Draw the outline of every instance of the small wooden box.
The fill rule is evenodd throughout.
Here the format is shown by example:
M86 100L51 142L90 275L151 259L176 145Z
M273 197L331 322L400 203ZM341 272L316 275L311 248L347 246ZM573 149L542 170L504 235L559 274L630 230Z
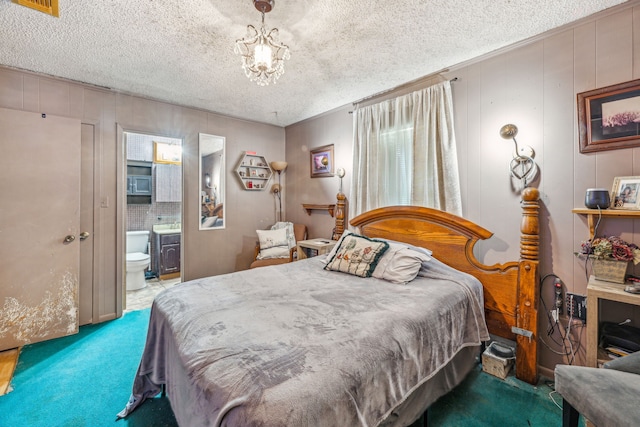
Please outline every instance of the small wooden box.
M496 355L491 352L491 345L489 345L483 353L482 356L482 367L483 371L502 379L505 379L509 373L514 363L514 358L503 358Z

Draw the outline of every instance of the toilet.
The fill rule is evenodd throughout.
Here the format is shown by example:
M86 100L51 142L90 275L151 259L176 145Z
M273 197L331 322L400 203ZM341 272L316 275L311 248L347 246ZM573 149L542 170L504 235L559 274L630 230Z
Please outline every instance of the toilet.
M144 272L146 268L150 266L149 243L149 231L127 231L126 236L126 291L143 289L146 285Z

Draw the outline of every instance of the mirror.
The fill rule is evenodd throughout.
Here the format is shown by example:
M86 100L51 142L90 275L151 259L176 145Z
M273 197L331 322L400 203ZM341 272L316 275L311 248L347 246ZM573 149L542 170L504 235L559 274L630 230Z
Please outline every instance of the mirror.
M200 214L199 227L200 230L212 230L225 228L224 202L225 194L225 137L199 133L199 171L201 184L200 193L200 203L199 210Z

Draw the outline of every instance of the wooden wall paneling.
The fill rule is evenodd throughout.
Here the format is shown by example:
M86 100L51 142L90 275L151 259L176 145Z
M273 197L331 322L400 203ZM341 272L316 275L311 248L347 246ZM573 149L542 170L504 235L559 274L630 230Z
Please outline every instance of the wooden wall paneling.
M49 114L53 114L68 117L70 114L70 109L69 104L70 100L69 93L69 83L57 80L44 78L39 78L39 96L40 100L39 104L40 112Z
M0 108L7 108L19 110L23 108L23 76L16 72L6 69L0 69Z
M462 199L464 217L471 219L478 224L482 224L482 196L477 187L482 179L482 171L487 167L483 162L478 160L483 158L482 145L482 133L483 113L481 100L483 91L481 82L483 77L483 67L479 64L475 64L460 70L456 70L456 74L461 79L453 85L461 83L464 88L464 98L456 97L454 101L454 119L457 123L457 115L458 108L462 108L466 113L466 120L462 125L464 132L464 152L459 153L466 158L466 166L464 173L465 178L461 182L461 191L466 197ZM481 252L485 245L480 241L475 251ZM491 156L495 155L494 150L498 151L498 147L494 147L488 154Z
M539 159L540 164L544 165L540 172L544 183L545 202L542 208L548 212L548 218L541 217L541 240L541 275L554 273L566 281L571 281L574 248L572 240L562 238L562 231L572 228L574 217L571 211L574 206L574 200L572 195L567 194L566 187L574 185L572 168L574 152L573 140L574 128L574 96L573 85L566 82L571 82L573 75L573 55L566 54L573 51L573 34L569 30L544 40L543 73L543 110L542 142ZM548 297L547 301L552 301L552 290L551 286L543 289L542 295Z
M573 138L573 181L572 192L574 200L574 207L583 207L586 188L600 187L609 188L609 182L597 181L596 170L596 153L581 154L579 150L577 107L576 95L581 92L595 88L596 80L595 66L596 56L596 22L590 22L572 29L574 43L573 58L574 65L573 70L574 106L573 127L574 131ZM576 257L573 264L573 273L571 285L567 284L569 291L586 296L587 280L585 276L584 263ZM585 218L575 215L573 223L573 244L577 251L581 241L588 239L589 233Z
M107 105L104 105L105 93L104 91L85 88L81 93L83 98L81 100L81 117L86 120L101 120L104 111ZM72 85L72 89L77 86ZM74 89L71 93L75 93Z
M566 187L573 187L574 129L574 93L572 81L573 77L573 32L565 31L544 40L543 65L543 109L542 144L538 161L542 165L541 170L545 203L542 204L540 214L540 277L550 274L557 274L568 287L572 286L574 248L572 240L563 238L564 231L572 228L574 217L571 211L574 206L573 196L567 193ZM568 359L551 352L540 352L540 365L545 366L554 366L558 363L567 363ZM553 306L554 296L553 280L547 279L543 283L540 295L549 307ZM550 324L542 304L538 319L539 331L547 331ZM562 351L562 346L556 346L546 334L541 334L541 338L556 351Z
M445 77L449 79L457 76L457 81L451 82L452 92L452 101L455 109L454 122L454 129L456 140L457 152L459 171L462 206L462 212L463 216L467 213L468 209L467 201L469 197L467 189L468 187L469 175L468 171L470 166L469 139L468 125L469 115L467 96L467 85L465 73L461 70L458 72L453 72Z
M633 47L633 14L626 10L602 18L597 21L596 28L596 50L597 60L596 67L597 87L602 87L631 80L633 76L633 61L632 57Z
M24 111L41 112L39 86L39 78L29 74L23 74L23 104L22 108Z

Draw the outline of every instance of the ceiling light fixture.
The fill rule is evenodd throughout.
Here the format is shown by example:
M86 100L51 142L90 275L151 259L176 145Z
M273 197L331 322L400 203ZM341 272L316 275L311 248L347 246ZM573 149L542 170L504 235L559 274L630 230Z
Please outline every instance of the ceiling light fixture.
M235 46L234 53L242 55L242 67L247 77L252 81L256 81L259 86L265 86L271 83L275 84L277 79L284 73L284 60L290 59L290 55L288 46L279 43L277 39L278 35L278 29L274 28L267 32L264 25L264 18L265 14L271 11L274 6L275 0L253 0L255 8L262 13L262 24L259 31L252 25L247 25L247 36L243 39L237 40Z

